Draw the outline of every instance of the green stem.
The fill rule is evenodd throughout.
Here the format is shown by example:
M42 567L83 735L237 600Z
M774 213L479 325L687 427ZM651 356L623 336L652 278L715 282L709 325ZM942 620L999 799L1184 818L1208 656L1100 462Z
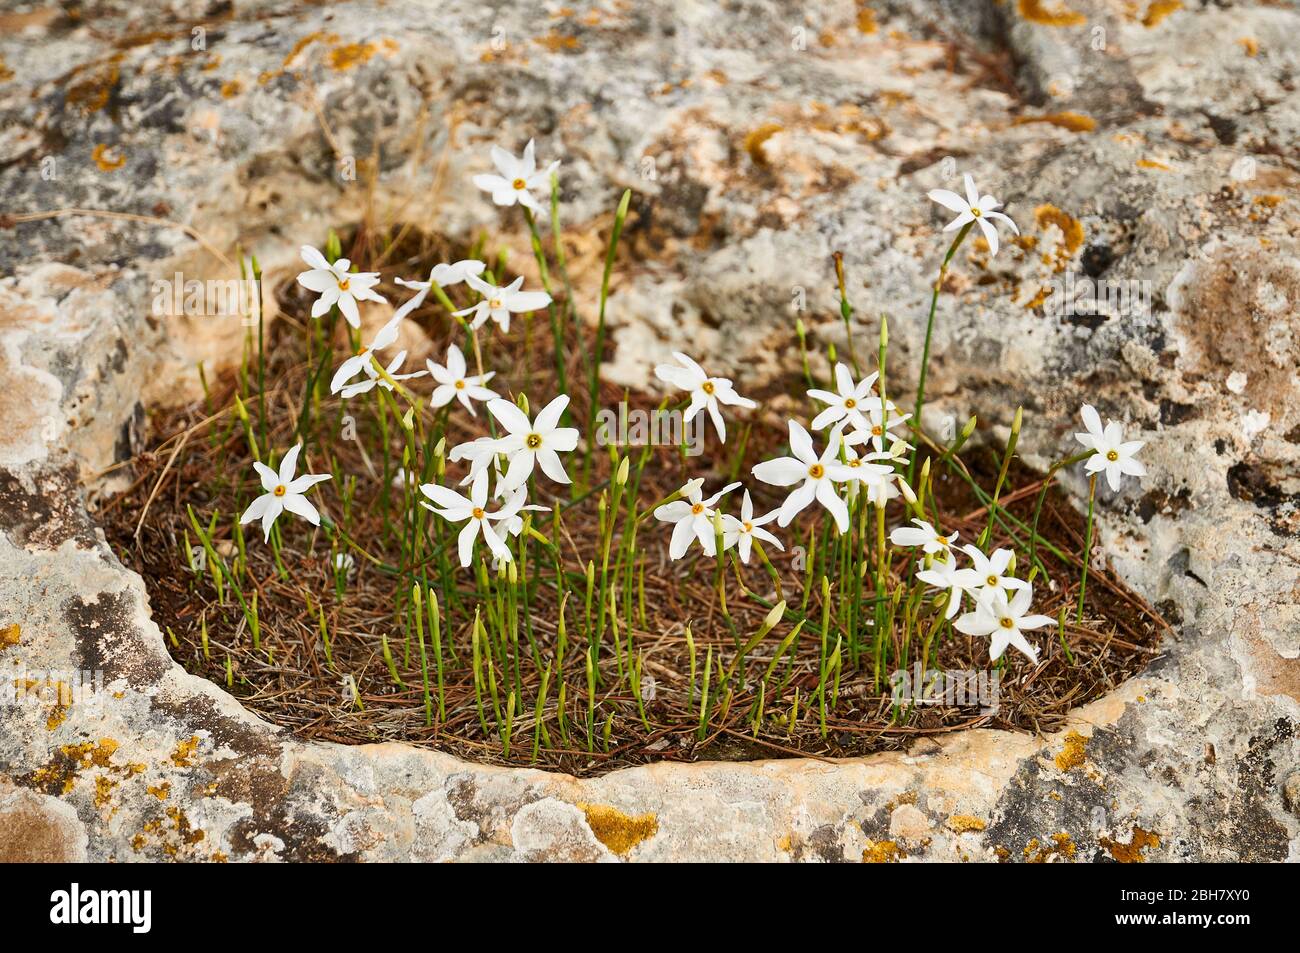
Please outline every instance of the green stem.
M1076 621L1082 623L1087 577L1090 561L1090 555L1093 537L1095 497L1097 474L1093 473L1090 478L1089 485L1089 499L1083 561Z

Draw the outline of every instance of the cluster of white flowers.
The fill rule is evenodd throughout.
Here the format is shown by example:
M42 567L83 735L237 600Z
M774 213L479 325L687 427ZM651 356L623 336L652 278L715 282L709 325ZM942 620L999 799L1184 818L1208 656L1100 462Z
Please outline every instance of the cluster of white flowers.
M484 403L495 425L493 434L453 446L447 459L468 464L468 494L429 482L418 487L422 505L448 522L465 524L457 537L460 565L470 567L480 537L499 567L513 559L508 541L523 532L523 510L546 511L547 507L527 504L537 471L556 484L571 483L561 456L578 447L579 430L561 425L570 397L558 395L530 419L527 399L512 403L487 386L495 372L468 373L464 352L452 342L443 365L427 359L425 371L401 373L405 350L383 366L375 355L397 343L402 323L432 291L464 283L477 297L466 307L452 312L475 331L491 320L508 332L512 314L540 310L552 302L548 293L522 290L523 277L501 286L481 260L436 265L424 281L396 280L416 292L368 342L338 366L329 389L345 399L429 374L434 382L430 407L447 408L454 399L473 417L475 401ZM741 562L748 564L755 541L783 550L782 542L763 526L772 522L785 528L814 501L830 515L841 535L850 529L850 509L865 487L867 504L882 508L899 495L913 505L918 497L902 475L913 447L896 430L911 419L883 395L874 372L855 382L850 367L838 362L833 369L834 390L809 389L808 396L823 406L811 419L811 431L826 433L821 451L800 421L788 420L789 455L757 463L750 472L760 482L791 490L778 508L757 517L747 488L736 516L721 511L723 497L742 485L734 481L706 498L703 479L692 479L653 513L657 520L673 524L668 553L673 560L684 558L694 540L710 558L734 547ZM986 553L971 544L960 547L969 564L958 567L957 538L918 518L889 534L894 546L920 548L918 580L948 594L944 614L961 633L991 637L990 655L997 660L1009 645L1036 661L1039 652L1023 634L1053 623L1048 616L1028 614L1033 600L1032 585L1014 575L1014 554L1008 548ZM360 329L359 301L386 302L375 290L379 274L353 272L347 258L330 263L318 249L303 245L301 256L310 269L297 276L300 284L319 295L310 312L317 319L336 307L353 328ZM655 366L656 378L689 394L685 422L706 411L721 442L727 441L723 407L756 409L756 402L738 394L730 379L712 376L686 353L673 352L675 363ZM301 444L287 452L278 471L255 463L264 491L243 513L242 524L260 518L267 539L279 514L287 510L318 526L319 512L302 494L329 475L294 476ZM498 204L540 212L558 162L539 170L530 140L520 160L494 145L491 156L499 174L476 175L473 182ZM1143 442L1124 442L1116 421L1103 427L1095 409L1085 404L1081 412L1087 430L1076 437L1091 452L1085 469L1104 473L1111 488L1118 490L1121 475L1145 475L1134 455ZM966 195L935 189L928 197L958 214L945 231L978 225L993 254L998 250L997 220L1019 232L991 195L980 196L970 175L965 176ZM973 607L958 617L964 599Z

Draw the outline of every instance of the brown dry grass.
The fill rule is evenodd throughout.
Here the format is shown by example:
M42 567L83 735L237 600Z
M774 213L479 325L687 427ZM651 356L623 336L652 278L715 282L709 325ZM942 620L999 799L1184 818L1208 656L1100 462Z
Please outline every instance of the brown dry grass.
M262 651L256 651L237 604L218 604L210 577L190 572L184 555L187 503L205 520L219 510L218 547L231 550L231 520L256 493L247 445L227 408L238 385L233 374L214 384L209 401L156 413L152 423L159 440L133 463L134 485L105 506L101 518L114 550L146 579L156 620L174 639L173 654L190 671L226 685L248 708L303 737L348 743L402 740L490 763L531 763L537 671L525 649L523 706L509 760L497 736L480 728L468 658L474 580L457 569L459 600L442 588L446 639L455 656L446 673L447 720L426 727L418 654L394 613L400 581L360 559L342 600L336 599L327 537L303 523L284 518L286 579L278 574L255 526L249 528L247 589L258 591ZM581 775L657 760L845 757L905 745L917 736L981 726L1045 732L1061 725L1067 711L1115 687L1154 656L1165 622L1140 598L1105 570L1090 573L1085 623L1064 627L1072 665L1053 631L1038 631L1042 655L1036 667L1009 650L996 714L965 706L898 709L873 680L869 654L858 672L847 668L824 736L810 700L818 683L819 640L807 633L798 641L786 693L765 699L769 717L756 734L747 719L758 683L788 625L782 624L748 656L729 708L715 713L703 740L696 740L697 703L689 697L685 624L692 626L701 666L708 646L726 666L736 657L736 644L717 611L712 560L667 561L667 531L651 521L638 536L644 566L645 616L634 611L632 639L656 685L645 728L607 645L601 655L598 722L613 713L609 749L584 750L585 677L574 598L568 608L570 647L564 673L573 743L560 744L554 688L544 717L553 745L541 747L535 764ZM384 469L371 404L350 403L362 436L359 442L336 440L337 402L325 401L299 472L331 472L332 462L358 480L349 533L382 559L396 561L395 539L384 531ZM279 289L286 317L270 334L267 398L273 446L281 452L290 444L307 370L303 340L308 300L300 288ZM542 315L485 339L485 363L497 371L496 390L528 393L537 407L555 393L549 327ZM389 300L405 300L392 276L426 275L430 261L460 258L464 253L408 228L390 243L362 232L344 252L383 271ZM687 462L672 448L656 448L642 480L641 507L673 490L688 476L707 476L710 488L726 477L735 438L711 470L706 456ZM944 526L970 540L979 534L987 517L962 481L943 475L934 481ZM565 566L576 573L595 555L597 493L563 512ZM1083 519L1053 490L1039 531L1066 553L1082 551ZM1052 615L1077 598L1078 567L1045 557L1051 581L1036 580L1037 610ZM554 585L538 585L530 610L532 633L544 662L555 656L557 609ZM938 644L934 664L947 670L987 668L986 641L953 634ZM742 470L780 447L785 435L780 417L755 413ZM734 575L728 578L728 603L740 633L753 633L768 610L748 597ZM431 299L414 317L440 351L461 334ZM1015 467L1005 503L1028 521L1040 483L1035 475ZM570 391L577 420L585 420L587 405L577 347L570 346ZM787 595L796 603L804 574L791 570L789 553L772 553ZM756 564L743 568L745 585L771 600L771 581ZM478 436L477 422L458 411L447 445ZM334 664L327 665L316 623L316 605L326 606ZM382 636L388 635L405 688L394 685L380 651ZM768 400L784 392L802 395L802 380L793 377L750 396ZM779 495L749 479L758 513L778 503ZM320 502L339 519L337 480L323 486ZM967 462L989 485L990 461L974 451ZM788 546L807 538L807 523L800 520L783 536ZM797 689L803 714L791 731L784 722ZM597 453L594 485L608 479L609 461ZM344 676L355 678L364 709L344 689ZM606 387L601 402L610 407L625 395ZM649 409L656 399L633 393L629 403ZM908 571L901 555L891 567L895 575ZM578 472L580 451L569 459L570 474ZM156 489L137 540L135 528ZM821 617L816 593L807 615ZM427 377L412 388L428 394Z

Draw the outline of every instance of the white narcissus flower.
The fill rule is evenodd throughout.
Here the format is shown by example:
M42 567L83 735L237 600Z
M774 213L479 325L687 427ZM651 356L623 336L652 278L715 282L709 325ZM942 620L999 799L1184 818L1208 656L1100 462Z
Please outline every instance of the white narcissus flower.
M748 564L754 538L768 542L779 550L783 550L783 546L779 539L760 527L778 517L777 511L772 511L760 517L753 517L753 506L749 491L745 489L739 518L729 515L723 515L725 549L736 545L742 562Z
M981 598L996 590L1005 593L1010 590L1029 588L1028 581L1006 575L1013 555L1011 550L1004 548L997 549L991 555L987 556L975 546L968 544L961 547L972 560L972 566L958 571L960 577L965 588L976 593Z
M691 394L691 402L683 417L684 422L689 422L702 409L707 409L720 439L724 444L726 437L725 423L719 407L719 403L753 409L758 406L754 401L736 394L731 379L710 377L697 362L681 352L673 352L673 356L681 366L662 364L655 367L656 377Z
M963 595L968 591L963 582L962 571L956 569L955 560L951 553L939 553L931 561L929 567L917 572L917 578L931 587L948 591L948 600L945 609L945 618L951 620L959 610Z
M360 316L357 301L370 300L384 304L386 299L372 289L380 280L380 273L350 273L351 262L343 257L330 265L320 251L311 246L303 245L300 251L301 256L310 269L299 274L296 281L304 287L320 295L311 310L312 318L319 318L336 305L350 325L355 328L360 328Z
M511 313L532 312L546 307L551 301L551 296L545 292L525 292L520 290L524 279L520 276L508 286L498 287L471 275L466 277L466 283L482 296L481 300L467 308L454 312L454 316L463 317L472 314L471 328L477 330L490 318L498 324L503 332L509 331Z
M971 175L967 173L964 177L966 197L949 190L933 190L928 193L929 199L958 214L942 231L947 232L957 229L973 221L977 223L991 250L991 254L996 255L999 246L998 233L990 219L1004 220L1018 236L1018 228L1012 219L997 210L1002 205L990 195L980 196Z
M448 459L452 462L470 461L469 473L460 485L467 485L492 463L500 452L497 439L490 437L480 437L473 440L456 446L451 449ZM501 483L499 482L497 495L501 495ZM499 477L500 466L498 462L496 469Z
M437 506L421 501L421 505L451 522L467 521L458 538L458 551L462 568L471 564L476 537L481 535L494 557L504 562L511 562L512 554L491 522L508 521L518 513L526 497L526 490L520 488L495 512L486 511L488 496L488 474L481 471L473 482L468 498L453 490L433 484L423 484L419 490Z
M396 313L403 318L423 303L434 284L444 288L464 282L471 276L477 277L487 268L484 262L477 260L462 260L451 264L441 263L432 268L428 279L424 281L410 281L399 277L395 279L396 283L404 287L416 289L417 293L400 307Z
M998 660L1008 645L1014 647L1036 663L1039 650L1025 639L1022 631L1035 629L1054 624L1054 620L1046 615L1025 615L1032 603L1032 588L1025 588L1017 591L1009 603L1003 590L995 590L988 596L977 600L975 611L961 616L954 624L954 628L965 634L975 636L991 636L990 660Z
M364 370L371 369L371 359L374 352L385 349L393 344L397 339L402 318L396 315L377 331L371 344L365 346L353 356L346 359L340 365L331 381L330 388L331 393L338 393L348 381Z
M714 508L722 496L741 484L733 482L705 500L702 495L703 479L693 479L683 486L679 492L684 499L675 500L655 508L654 515L658 520L675 524L670 541L669 557L674 560L684 556L692 540L698 539L703 550L708 557L716 556L716 529L714 525ZM730 545L727 541L724 528L724 549Z
M870 397L858 405L861 415L865 417L863 424L845 436L845 442L852 445L870 442L873 451L879 453L884 452L900 456L912 447L906 440L889 431L911 419L912 414L900 414L896 405L886 398L883 403L879 397Z
M560 395L544 407L532 421L516 406L508 401L498 398L487 402L488 411L508 433L495 441L496 451L509 457L509 466L502 485L509 491L524 485L537 465L553 481L564 484L572 483L557 453L575 450L580 432L575 428L558 427L563 412L569 402L568 395Z
M268 541L272 526L285 509L306 520L314 526L319 526L319 514L316 508L304 495L311 486L332 478L329 474L320 475L306 474L295 479L294 474L302 444L297 444L286 453L278 472L257 461L253 465L261 480L264 494L258 497L249 505L240 518L241 525L260 518L264 532L264 541Z
M820 456L816 455L810 435L797 421L789 420L789 443L793 455L762 462L754 466L751 471L757 479L775 486L790 486L802 481L801 485L789 494L778 512L778 525L784 527L815 499L832 515L841 534L847 531L849 524L848 508L833 484L854 479L856 473L837 459L841 440L841 431L837 428L830 434L826 448Z
M808 396L829 405L811 421L811 429L820 430L832 424L845 420L854 427L865 430L870 427L863 413L878 375L874 371L855 385L849 368L844 363L837 363L834 370L836 393L813 388L807 391ZM875 401L879 406L879 397Z
M486 401L499 398L496 393L484 385L494 376L495 372L488 372L480 376L466 376L466 362L462 351L452 343L448 348L446 366L437 364L430 359L425 362L429 373L437 384L430 398L431 407L440 408L450 403L452 399L458 399L473 417L477 415L470 400Z
M549 195L550 189L550 177L560 163L557 159L544 169L538 169L536 165L534 141L530 139L520 160L495 144L491 149L491 158L499 174L481 174L473 176L472 180L475 186L490 193L494 203L500 206L511 206L517 203L535 212L541 211L544 205L532 194L535 189Z
M927 521L915 517L911 522L916 525L897 527L892 531L889 538L894 545L907 547L921 546L925 554L949 553L952 545L958 537L957 531L945 537Z
M1085 462L1085 468L1089 473L1103 472L1112 491L1119 491L1122 475L1145 476L1147 472L1145 466L1135 458L1135 453L1145 445L1145 441L1124 441L1119 423L1112 418L1103 429L1097 410L1087 403L1081 407L1081 416L1087 429L1087 433L1077 433L1076 438L1084 447L1097 451Z
M348 384L342 387L339 392L342 398L347 399L370 391L377 385L389 391L393 391L393 384L383 377L376 371L371 363L363 365L363 371L368 379L357 383ZM398 372L406 357L407 351L400 351L385 369L386 374L395 381L399 381L422 377L427 371L420 371L403 374Z

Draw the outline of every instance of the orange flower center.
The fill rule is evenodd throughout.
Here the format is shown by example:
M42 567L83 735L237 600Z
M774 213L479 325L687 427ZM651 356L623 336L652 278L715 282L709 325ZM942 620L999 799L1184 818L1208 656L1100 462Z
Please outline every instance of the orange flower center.
M459 390L463 390L466 385L464 380L457 380L454 384L455 389Z
M971 210L972 215L977 218L981 216L982 214L981 210L977 207L973 207Z
M274 496L278 497L282 497L286 494L287 490L286 486L281 484L276 486L273 491Z
M997 587L998 581L996 576L991 575L986 578L986 584L990 587Z
M512 183L512 187L516 190L522 190L526 188L526 181L522 178L515 178Z
M483 519L485 514L483 509L479 507L473 507L472 514L473 518L481 520Z
M489 307L493 310L498 310L502 308L502 300L499 298L493 298L489 300Z
M698 515L702 513L706 507L701 503L696 503L691 506L691 511L693 515Z
M746 521L742 523L744 532L749 533L753 531L754 527L752 522Z
M872 434L877 437L882 436L883 432L883 429L881 425L876 425L872 427Z
M1118 452L1113 449L1107 452L1106 457L1110 462L1114 462L1118 460L1119 456Z
M715 386L712 381L706 381L701 386L701 388L706 394L711 395L715 393Z
M1000 620L1000 624L1002 628L1010 629L1014 627L1014 620L1009 617L1002 617Z
M853 398L847 398L844 402L844 407L847 409L853 409L856 405L856 400Z
M817 479L822 478L825 474L825 468L819 463L811 466L808 471L810 477Z
M534 433L530 433L526 438L526 446L531 450L536 450L542 446L543 441L541 435Z
M350 279L344 278L338 282L338 286L339 290L345 292L349 290L350 284Z

